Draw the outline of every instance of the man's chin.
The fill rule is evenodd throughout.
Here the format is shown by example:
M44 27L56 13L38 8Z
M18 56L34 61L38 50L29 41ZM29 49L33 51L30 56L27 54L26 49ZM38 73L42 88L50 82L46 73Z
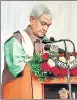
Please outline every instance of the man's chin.
M41 34L40 37L43 37L44 35L45 34Z
M45 36L43 35L44 36L39 36L40 39L41 37L41 39Z
M45 34L40 34L39 32L39 36L40 38L44 37Z

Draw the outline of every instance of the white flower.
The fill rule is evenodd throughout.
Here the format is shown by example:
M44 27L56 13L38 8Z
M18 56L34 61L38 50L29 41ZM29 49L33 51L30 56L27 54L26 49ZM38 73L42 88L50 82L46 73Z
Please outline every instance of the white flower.
M55 62L51 59L49 59L47 63L52 67L56 66L55 65Z
M66 62L66 58L64 57L59 57L59 60L65 63Z
M70 56L70 62L74 61L75 59L75 57L74 56Z
M59 60L65 63L66 62L66 58L64 57L59 57ZM75 57L74 56L70 56L69 62L70 61L71 62L75 60Z

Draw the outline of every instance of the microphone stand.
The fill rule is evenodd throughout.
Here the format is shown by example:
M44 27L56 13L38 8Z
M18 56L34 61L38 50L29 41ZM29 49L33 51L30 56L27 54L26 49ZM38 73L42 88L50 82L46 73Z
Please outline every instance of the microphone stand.
M45 40L41 41L45 44L48 43L54 43L64 41L65 47L66 60L66 64L68 69L68 74L67 78L68 82L69 94L70 99L72 99L71 84L70 79L70 64L68 55L66 43L65 41L70 41L73 45L73 50L75 53L75 47L74 43L70 40L66 39L60 39L62 40L54 41L49 41L51 40L43 41Z
M68 55L66 43L64 40L65 48L65 52L66 58L66 62L68 70L68 74L67 78L68 82L69 94L70 99L72 99L72 93L71 88L70 75L70 64Z
M67 39L64 40L67 41L68 41L72 43L73 47L73 51L75 52L76 50L75 51L75 46L73 42L71 40Z

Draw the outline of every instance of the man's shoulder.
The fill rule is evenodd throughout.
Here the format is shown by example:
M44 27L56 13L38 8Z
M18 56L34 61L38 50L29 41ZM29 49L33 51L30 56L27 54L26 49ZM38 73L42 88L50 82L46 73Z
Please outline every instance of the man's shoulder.
M13 32L13 34L6 40L4 44L5 44L11 41L12 39L13 41L13 38L17 39L21 44L22 36L19 30L16 30L18 31Z
M26 40L29 40L30 38L27 33L26 31L20 29L18 30L13 32L11 36L6 40L4 44L5 44L11 41L13 38L17 40L22 44L22 38Z
M17 39L21 44L22 42L22 36L20 31L19 30L13 33L13 37Z

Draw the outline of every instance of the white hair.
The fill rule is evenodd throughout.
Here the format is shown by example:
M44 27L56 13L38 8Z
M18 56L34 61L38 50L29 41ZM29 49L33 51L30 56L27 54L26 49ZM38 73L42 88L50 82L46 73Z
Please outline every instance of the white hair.
M50 12L49 8L44 5L37 5L39 6L35 6L32 10L30 14L30 18L32 16L36 18L40 18L43 14L47 14L50 19L52 19L51 10Z

